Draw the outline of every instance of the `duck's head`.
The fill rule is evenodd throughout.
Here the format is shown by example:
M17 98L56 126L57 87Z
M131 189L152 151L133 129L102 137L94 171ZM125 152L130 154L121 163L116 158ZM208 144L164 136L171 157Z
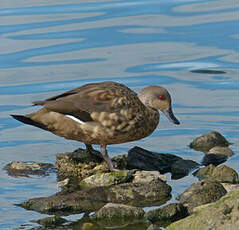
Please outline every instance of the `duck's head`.
M168 91L164 88L160 86L156 85L152 85L145 88L140 92L138 96L139 96L140 99L145 105L155 109L157 109L163 112L168 119L173 123L178 125L180 123L176 117L174 116L171 105L171 97Z

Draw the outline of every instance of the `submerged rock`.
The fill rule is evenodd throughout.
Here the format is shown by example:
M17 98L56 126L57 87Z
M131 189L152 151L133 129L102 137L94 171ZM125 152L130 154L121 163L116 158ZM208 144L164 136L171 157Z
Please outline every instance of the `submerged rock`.
M166 230L177 230L181 229L186 230L213 230L211 229L220 230L235 230L239 229L239 219L238 204L239 190L235 190L227 194L223 197L214 203L209 204L198 207L194 213L188 217L173 223L166 228Z
M188 216L188 212L186 207L179 203L173 203L165 206L164 207L153 210L150 211L145 214L145 216L150 222L154 223L160 221L168 221L172 222Z
M29 177L30 175L45 176L49 174L49 172L50 172L55 169L54 165L49 163L33 163L18 161L12 161L11 163L7 164L4 168L8 173L10 176L17 177Z
M160 205L164 203L171 198L171 187L164 182L160 180L148 183L127 183L111 186L99 187L83 190L71 192L60 192L52 196L48 197L33 198L20 204L23 207L27 209L49 214L53 213L56 214L61 213L66 215L76 213L89 212L94 211L99 209L107 203L119 203L141 207L156 205Z
M202 168L196 171L193 175L198 177L199 179L203 179L208 178L208 179L217 181L223 183L239 183L239 180L237 172L233 169L225 165L218 166L216 167L213 165L209 165L209 166Z
M207 134L201 135L203 136L198 137L191 142L189 146L194 149L200 151L204 152L208 152L211 148L215 147L215 146L228 147L230 143L219 133L214 131Z
M188 207L189 212L192 212L193 208L201 205L217 201L219 199L227 193L223 186L218 182L205 180L206 181L202 181L193 184L180 195L176 198L185 206Z

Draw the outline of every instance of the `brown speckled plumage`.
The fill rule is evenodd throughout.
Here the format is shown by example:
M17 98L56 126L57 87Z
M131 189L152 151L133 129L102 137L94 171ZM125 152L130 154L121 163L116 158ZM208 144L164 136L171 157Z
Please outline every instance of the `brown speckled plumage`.
M157 86L150 86L143 89L139 95L124 85L116 82L102 82L87 84L59 95L46 99L48 100L32 102L36 105L41 105L44 107L36 112L24 116L18 115L13 115L14 118L28 124L36 126L49 131L55 134L66 138L83 142L88 146L93 144L97 144L104 148L110 144L117 144L137 140L145 137L151 134L157 126L159 122L159 113L157 109L161 109L160 104L165 111L170 109L173 123L180 124L173 115L171 108L171 99L169 94L163 87ZM159 96L163 94L163 100L160 101ZM110 165L109 169L114 170Z

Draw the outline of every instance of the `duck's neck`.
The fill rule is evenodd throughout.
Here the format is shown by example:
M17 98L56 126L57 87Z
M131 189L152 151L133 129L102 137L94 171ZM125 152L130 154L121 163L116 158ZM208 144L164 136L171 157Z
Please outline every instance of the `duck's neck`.
M149 101L149 97L147 97L143 92L142 94L142 90L138 95L138 97L140 100L145 106L150 108L153 109L153 105L152 104L150 99Z

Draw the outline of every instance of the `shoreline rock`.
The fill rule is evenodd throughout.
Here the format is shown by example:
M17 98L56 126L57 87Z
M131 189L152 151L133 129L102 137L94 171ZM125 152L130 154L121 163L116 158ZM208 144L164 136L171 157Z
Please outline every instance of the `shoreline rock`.
M214 202L218 200L228 192L225 189L220 183L215 181L204 180L193 184L188 188L180 195L176 198L182 204L188 208L189 213L191 213L195 207L205 204Z
M238 205L239 189L237 189L228 193L216 202L200 206L196 208L193 214L185 218L175 222L166 227L166 230L177 230L181 229L186 230L208 230L212 229L221 230L229 229L234 230L239 229L239 218Z
M52 214L59 214L66 215L78 213L89 212L95 211L99 209L109 202L114 203L120 203L135 206L142 207L158 205L161 205L167 201L171 198L171 187L164 182L160 180L148 183L127 183L111 186L100 187L96 187L89 189L71 192L60 192L53 195L49 197L43 197L30 199L20 204L20 206L24 207L25 209L37 211L41 213Z
M212 148L216 146L224 147L228 147L230 143L226 140L227 139L218 132L214 131L213 131L209 133L208 133L196 138L190 143L189 147L194 149L198 151L207 152Z
M221 165L216 167L214 165L210 164L210 165L200 169L192 174L200 179L208 179L222 183L229 183L234 184L239 183L239 178L237 172L233 169L225 165Z
M28 177L33 175L40 176L46 176L51 172L55 172L56 170L54 165L49 163L37 163L18 161L12 161L4 167L4 168L10 176L15 177Z

